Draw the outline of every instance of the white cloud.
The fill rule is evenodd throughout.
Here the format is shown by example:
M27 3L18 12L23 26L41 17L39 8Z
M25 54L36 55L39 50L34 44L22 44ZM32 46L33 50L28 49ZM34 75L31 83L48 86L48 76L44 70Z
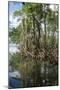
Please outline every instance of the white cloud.
M11 53L15 53L19 51L17 47L19 45L13 44L9 44L9 52Z
M54 5L51 4L50 7L54 12Z
M17 20L22 17L18 17L14 18L13 13L10 13L9 18L9 22L10 22L9 26L10 28L15 27L16 28L21 22L21 20L17 21Z

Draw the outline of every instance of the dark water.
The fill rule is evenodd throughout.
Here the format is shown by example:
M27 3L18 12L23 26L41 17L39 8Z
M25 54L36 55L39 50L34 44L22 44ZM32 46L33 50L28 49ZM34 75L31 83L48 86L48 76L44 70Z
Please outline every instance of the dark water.
M23 83L21 79L18 79L14 77L9 77L9 88L22 88L23 87Z

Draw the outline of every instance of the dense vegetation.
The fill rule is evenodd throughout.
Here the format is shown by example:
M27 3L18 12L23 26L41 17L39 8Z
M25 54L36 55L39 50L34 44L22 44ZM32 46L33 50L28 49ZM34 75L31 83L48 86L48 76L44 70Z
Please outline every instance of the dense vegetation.
M11 38L11 42L15 43L18 45L18 49L21 51L14 53L16 54L11 55L10 65L16 70L18 70L20 72L22 80L23 80L23 87L36 86L43 86L54 85L58 85L58 33L59 35L58 28L58 5L52 5L54 6L54 10L50 8L50 4L42 4L22 3L22 5L23 5L21 10L16 10L14 13L14 17L18 17L19 16L22 18L18 19L18 21L21 20L21 21L20 25L16 28L12 28L14 29L11 31L9 31L9 38ZM29 84L30 82L31 84L31 85Z

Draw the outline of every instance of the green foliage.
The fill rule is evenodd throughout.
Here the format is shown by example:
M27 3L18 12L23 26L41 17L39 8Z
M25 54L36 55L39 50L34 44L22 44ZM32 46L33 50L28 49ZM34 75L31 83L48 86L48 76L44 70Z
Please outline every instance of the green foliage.
M9 37L10 37L12 42L15 43L19 43L20 38L19 40L20 35L20 31L17 29L13 28L12 31L9 31Z
M20 10L16 10L14 13L14 17L18 16L22 16L22 11Z
M21 60L20 55L20 53L14 53L14 54L9 56L11 56L10 64L14 70L19 70L20 60Z
M12 42L15 43L16 43L20 44L21 48L20 53L17 53L13 55L12 55L11 59L12 57L11 65L16 69L20 71L22 78L26 83L24 84L24 88L25 87L29 86L27 84L29 79L32 79L32 86L42 86L51 85L55 85L55 81L58 85L57 79L58 73L55 71L57 71L58 61L58 44L57 42L58 36L56 35L58 32L57 33L58 29L58 23L57 25L58 19L58 12L57 10L57 15L55 11L51 9L49 4L35 4L25 3L22 8L22 10L16 11L14 13L15 18L17 16L22 16L22 19L20 25L15 29L14 29L10 32L9 33L9 37L10 37ZM42 69L43 67L43 71L42 73ZM45 83L43 81L44 79ZM54 74L55 72L55 76Z

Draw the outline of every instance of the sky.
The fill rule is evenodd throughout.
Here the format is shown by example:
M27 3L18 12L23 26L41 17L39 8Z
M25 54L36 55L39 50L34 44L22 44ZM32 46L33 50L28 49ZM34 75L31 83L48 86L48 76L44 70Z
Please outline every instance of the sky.
M10 43L9 46L9 52L13 53L18 52L20 51L17 49L18 45Z
M22 8L22 3L18 2L9 1L8 7L9 9L9 27L13 28L11 27L17 27L19 25L20 21L18 23L17 20L19 18L21 17L18 17L14 18L13 13L17 10L23 9Z
M13 12L22 8L22 3L18 2L9 1L9 13L13 13Z
M17 20L19 17L14 18L13 15L13 13L17 10L23 9L22 8L22 3L17 2L9 1L8 5L9 13L9 26L10 28L15 27L16 27L20 24L20 20L18 23ZM17 51L18 51L17 46L14 44L9 44L9 52L13 53Z

